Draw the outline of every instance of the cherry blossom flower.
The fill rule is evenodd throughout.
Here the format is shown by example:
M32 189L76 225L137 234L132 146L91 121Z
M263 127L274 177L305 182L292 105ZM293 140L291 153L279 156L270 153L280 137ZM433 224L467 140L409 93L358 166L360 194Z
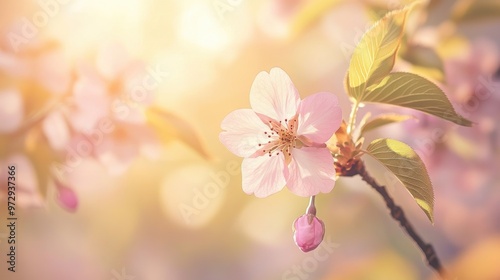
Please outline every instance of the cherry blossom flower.
M77 77L72 94L72 103L70 109L70 113L68 117L71 124L78 132L87 132L93 129L103 119L107 117L112 119L129 123L144 123L145 117L142 111L145 105L149 105L152 100L152 96L151 92L147 92L143 95L139 96L135 96L134 87L140 85L143 78L147 75L145 65L141 62L130 57L123 48L118 45L107 45L98 52L94 65L86 62L80 63L77 68Z
M53 154L59 154L64 152L77 151L79 157L91 156L104 164L114 174L123 173L126 169L141 152L149 156L158 154L159 142L153 130L148 124L144 112L145 106L151 103L151 80L147 85L148 91L133 91L138 86L143 86L146 75L146 70L142 61L131 59L120 46L109 46L98 53L94 65L84 62L77 65L76 69L70 69L62 51L57 45L49 44L26 52L13 54L0 50L0 72L6 76L8 81L0 91L0 116L6 120L0 127L0 136L8 142L18 134L31 132L35 129L40 129ZM21 155L27 151L20 147L19 163L27 171L19 187L21 206L41 206L46 200L39 192L45 187L40 186L35 170L41 166L34 163L27 157ZM78 203L77 194L68 185L64 185L55 177L56 201L65 209L72 212L77 210ZM31 94L43 96L35 101L30 100ZM53 162L46 156L46 164L49 165Z
M42 207L45 203L43 180L39 180L37 172L42 160L48 165L52 162L48 157L42 158L38 155L26 156L30 144L20 145L12 144L29 135L37 135L36 130L41 127L42 136L47 142L54 153L64 148L70 138L70 133L62 113L52 104L59 105L62 96L68 93L71 80L71 72L62 50L52 43L47 43L25 51L15 54L0 50L0 71L6 78L6 86L0 90L0 115L4 121L0 126L0 137L8 143L8 152L4 158L0 159L1 165L15 165L20 171L17 184L18 205L23 208ZM35 102L31 97L38 95ZM36 139L36 145L40 144ZM4 196L2 192L0 196Z
M83 141L98 128L101 123L107 123L111 131L104 131L100 140L92 144L90 151L87 155L92 156L105 165L112 174L122 174L139 154L144 154L149 157L153 154L157 154L160 146L159 141L155 136L153 129L148 125L144 110L152 101L152 92L147 90L139 95L134 89L142 83L147 74L143 63L130 57L124 48L119 45L107 45L98 52L94 66L88 63L80 64L77 71L78 76L73 89L72 102L67 111L68 120L76 134L69 146L76 146Z
M274 68L269 73L263 72L259 73L253 83L250 93L250 101L252 109L241 109L231 112L222 122L221 127L224 131L220 135L220 141L234 154L244 158L242 165L242 186L245 193L250 194L254 193L258 197L265 197L280 191L286 184L291 192L297 195L305 197L315 195L321 192L326 193L331 191L335 182L335 172L332 156L324 144L341 125L342 114L336 96L325 92L317 93L301 100L298 92L290 78L282 69Z
M0 50L0 70L7 78L7 87L0 89L0 108L2 118L6 120L0 127L0 133L13 133L22 127L29 128L41 122L44 134L54 150L60 150L68 143L70 136L64 117L56 107L61 107L62 97L68 93L71 81L71 72L70 65L65 58L64 53L56 42L46 42L16 54ZM40 96L34 102L31 94Z

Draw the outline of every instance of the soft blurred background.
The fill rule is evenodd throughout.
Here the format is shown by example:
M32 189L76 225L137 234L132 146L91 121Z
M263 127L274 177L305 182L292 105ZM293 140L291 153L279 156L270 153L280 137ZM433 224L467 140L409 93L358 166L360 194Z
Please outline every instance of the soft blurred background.
M371 22L410 1L386 0L343 1L339 0L186 0L182 1L136 0L1 1L0 8L0 149L1 177L0 279L79 280L158 280L385 279L436 279L422 258L421 252L391 218L380 197L358 178L341 178L331 193L317 197L318 217L324 221L327 229L324 245L305 255L293 243L291 226L294 219L304 213L308 201L285 191L264 199L245 195L241 188L240 159L228 152L218 141L220 120L233 109L249 107L249 89L256 74L278 65L290 75L303 98L318 91L331 91L339 97L346 119L351 106L342 86L352 49ZM431 225L404 187L373 161L367 159L370 172L386 186L425 240L433 243L446 268L458 279L500 279L500 112L500 83L494 79L500 75L500 5L498 1L440 1L422 6L407 24L407 36L395 68L424 75L441 85L458 111L476 123L475 128L461 128L436 118L398 108L366 105L360 113L408 112L417 118L370 133L367 138L392 137L406 142L416 149L429 167L435 190L435 225ZM7 212L6 199L7 165L17 166L17 272L7 271Z

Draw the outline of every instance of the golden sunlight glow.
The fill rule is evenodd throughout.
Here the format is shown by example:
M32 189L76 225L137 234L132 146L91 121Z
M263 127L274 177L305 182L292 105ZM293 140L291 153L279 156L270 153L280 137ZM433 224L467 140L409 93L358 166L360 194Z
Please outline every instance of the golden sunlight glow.
M193 5L188 9L186 9L180 17L179 30L179 34L180 38L197 46L212 51L219 51L224 49L228 45L230 40L228 32L223 27L220 21L212 11L210 7L199 3Z
M219 212L226 196L225 190L215 182L212 176L213 172L212 168L206 164L198 164L181 167L177 170L169 174L163 181L160 192L160 199L164 214L169 218L180 225L190 228L199 228L209 223Z
M292 222L303 213L291 211L289 209L294 207L290 200L291 196L287 193L268 197L265 199L256 199L251 201L243 210L238 220L238 224L243 232L247 236L255 241L267 244L279 243L285 237L289 237L292 233ZM286 211L280 211L280 209L286 209Z

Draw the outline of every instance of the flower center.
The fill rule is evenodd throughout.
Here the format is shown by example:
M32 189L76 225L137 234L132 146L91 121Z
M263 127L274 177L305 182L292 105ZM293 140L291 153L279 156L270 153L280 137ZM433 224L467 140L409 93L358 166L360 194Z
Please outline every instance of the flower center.
M264 146L263 153L268 153L269 157L273 155L279 155L281 151L286 156L291 156L292 149L297 147L298 141L296 134L297 128L297 118L290 119L292 120L285 119L284 122L280 121L268 121L269 131L264 132L268 139L268 142L263 144L259 144L259 146Z

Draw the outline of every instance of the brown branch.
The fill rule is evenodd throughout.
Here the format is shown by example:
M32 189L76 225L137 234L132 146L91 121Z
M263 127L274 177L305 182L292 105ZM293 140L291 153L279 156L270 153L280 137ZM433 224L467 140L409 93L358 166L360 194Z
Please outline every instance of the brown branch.
M400 225L415 242L419 247L424 254L429 265L444 279L446 279L445 272L437 255L432 245L423 241L421 237L417 234L413 227L407 219L403 211L399 206L395 204L393 200L388 193L385 187L378 184L367 172L363 163L360 160L356 169L361 177L366 182L376 190L383 198L387 206L390 210L391 215L394 219L398 221Z

